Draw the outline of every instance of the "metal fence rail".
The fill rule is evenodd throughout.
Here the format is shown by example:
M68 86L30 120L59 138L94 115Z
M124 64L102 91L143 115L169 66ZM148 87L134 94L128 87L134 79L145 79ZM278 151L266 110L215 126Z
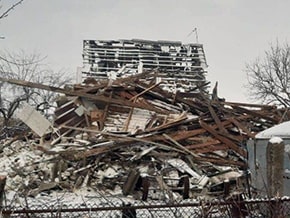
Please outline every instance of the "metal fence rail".
M139 204L114 206L86 205L77 206L71 205L54 205L53 207L44 205L40 205L29 208L22 208L6 207L2 208L1 213L2 217L78 217L89 218L93 217L112 218L116 218L120 217L125 218L134 218L139 217L143 218L162 217L166 218L173 217L207 217L205 218L215 217L286 217L290 215L290 198L284 198L266 199L255 199L240 201L222 201L218 200L203 202L203 201L178 204L152 204L149 202L143 205Z

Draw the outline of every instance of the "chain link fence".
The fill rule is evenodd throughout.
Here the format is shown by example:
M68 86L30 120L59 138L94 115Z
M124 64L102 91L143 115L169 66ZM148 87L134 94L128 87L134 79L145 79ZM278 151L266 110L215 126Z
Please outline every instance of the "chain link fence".
M285 198L263 199L255 199L240 201L224 201L220 200L192 202L188 202L176 204L171 204L148 202L145 203L123 204L112 206L99 205L95 204L89 205L80 205L76 206L72 205L59 205L47 206L42 204L24 208L18 207L3 207L1 211L2 218L11 217L55 217L59 218L70 217L91 218L95 217L108 218L149 218L156 217L160 218L179 217L189 218L200 217L208 218L215 217L222 217L226 218L235 217L290 217L290 198L283 197Z

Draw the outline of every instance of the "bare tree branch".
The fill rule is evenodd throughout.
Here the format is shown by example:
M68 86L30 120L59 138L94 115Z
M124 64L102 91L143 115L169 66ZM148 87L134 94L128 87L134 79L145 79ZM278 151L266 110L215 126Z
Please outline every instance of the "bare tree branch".
M260 57L250 64L246 64L246 69L248 81L247 87L251 98L259 101L263 103L273 103L282 106L286 107L290 107L290 55L290 46L286 43L282 46L278 41L275 45L271 45L270 49L265 52L265 56L261 59Z
M18 2L14 4L1 14L0 15L0 19L2 19L8 16L9 12L13 10L14 8L21 4L24 0L19 0Z
M40 62L46 59L46 56L42 57L43 58L37 57L31 58L25 57L24 59L24 54L25 54L22 50L21 54L9 53L5 55L1 54L0 55L0 61L4 61L10 64L19 66L32 65ZM33 60L36 58L37 58L37 60ZM8 56L8 57L5 56L9 55Z
M30 81L33 82L61 87L70 82L71 80L68 75L64 72L55 72L42 62L43 58L37 54L27 55L23 51L17 54L13 53L3 53L0 55L4 58L0 58L0 75L6 78ZM41 108L43 113L47 113L53 104L54 100L57 96L56 93L38 89L34 88L24 87L20 87L5 83L0 82L0 113L4 119L6 125L15 112L22 103L22 102L26 102L35 107Z

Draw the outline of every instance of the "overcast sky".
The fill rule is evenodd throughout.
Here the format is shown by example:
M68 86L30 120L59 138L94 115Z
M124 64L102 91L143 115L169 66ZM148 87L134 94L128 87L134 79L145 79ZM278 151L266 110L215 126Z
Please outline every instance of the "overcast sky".
M23 50L28 53L35 52L47 57L46 61L55 70L65 69L75 75L77 66L82 66L82 39L130 39L135 38L153 40L170 40L195 43L196 39L194 34L187 36L194 28L198 28L198 42L203 44L209 68L207 78L213 85L217 80L219 84L218 92L220 97L224 97L228 101L249 102L246 91L243 86L247 83L245 70L245 63L250 62L262 55L272 42L276 43L277 39L282 42L289 40L290 32L289 24L290 20L289 10L290 6L290 1L286 0L275 1L271 0L256 1L244 0L25 0L22 4L13 10L8 17L0 21L0 36L5 36L5 39L0 40L0 48L12 52ZM3 6L2 11L17 0L2 0L0 2Z

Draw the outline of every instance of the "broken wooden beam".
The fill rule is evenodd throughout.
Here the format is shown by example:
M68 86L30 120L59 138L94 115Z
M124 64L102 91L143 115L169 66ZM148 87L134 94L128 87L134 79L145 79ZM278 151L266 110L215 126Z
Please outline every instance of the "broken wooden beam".
M111 99L107 98L101 95L95 95L67 89L60 88L58 87L50 86L38 83L36 83L28 81L14 79L10 79L2 77L0 77L0 81L5 82L6 82L17 85L31 88L35 88L54 92L65 94L69 96L75 96L84 97L90 99L107 103L112 103L125 106L141 108L150 110L151 111L155 111L160 113L164 113L164 111L156 108L152 106L141 104L143 105L129 101L130 100L118 99L113 98Z
M225 144L231 149L235 152L240 155L244 158L248 157L247 156L247 151L244 149L240 147L234 143L230 140L222 136L217 132L211 126L200 120L200 125L210 133L216 138Z

